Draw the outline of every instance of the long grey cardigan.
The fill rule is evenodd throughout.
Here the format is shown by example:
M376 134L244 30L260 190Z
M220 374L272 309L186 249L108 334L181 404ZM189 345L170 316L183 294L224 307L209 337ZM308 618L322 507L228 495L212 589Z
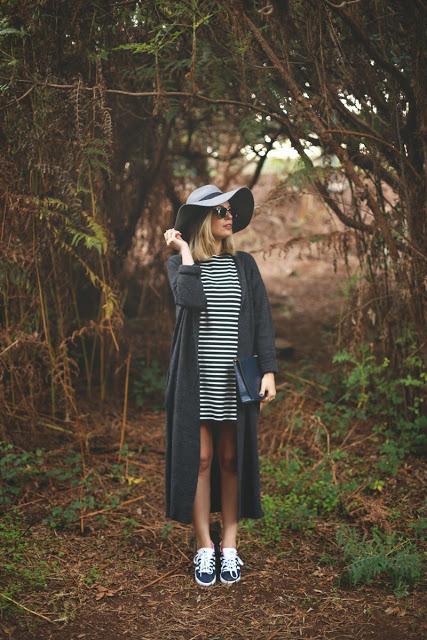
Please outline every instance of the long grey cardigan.
M201 277L201 268L199 264L183 265L181 254L172 254L167 261L167 273L176 306L176 322L173 334L165 390L166 428L165 487L166 504L165 517L187 524L192 522L193 505L198 479L200 455L199 374L197 353L200 311L207 308L207 300ZM278 372L275 345L275 336L270 305L265 286L256 262L252 255L244 251L237 251L233 258L236 264L241 287L241 305L238 327L238 346L237 355L241 357L258 354L261 373ZM259 402L243 405L238 401L237 414L237 426L238 521L242 518L261 518L264 514L261 507L257 429L260 407ZM219 466L216 448L218 430L214 428L214 454L211 470L211 499L210 512L221 512L221 499Z

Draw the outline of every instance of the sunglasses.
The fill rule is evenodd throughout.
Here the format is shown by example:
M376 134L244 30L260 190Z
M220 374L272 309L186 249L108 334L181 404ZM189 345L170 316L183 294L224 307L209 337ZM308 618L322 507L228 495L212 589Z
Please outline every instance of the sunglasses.
M233 211L231 207L227 208L223 206L217 206L212 208L213 212L217 215L217 217L221 219L225 218L225 217L228 212L231 213L233 220L237 219L238 215L237 212Z

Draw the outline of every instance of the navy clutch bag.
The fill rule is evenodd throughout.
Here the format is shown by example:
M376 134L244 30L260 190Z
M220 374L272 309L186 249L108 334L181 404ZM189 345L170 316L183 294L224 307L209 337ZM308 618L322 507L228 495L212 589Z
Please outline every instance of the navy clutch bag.
M259 366L258 356L255 355L237 358L233 358L233 362L236 375L236 385L241 402L245 404L247 403L260 402L261 398L259 394L261 385L261 380L262 376Z

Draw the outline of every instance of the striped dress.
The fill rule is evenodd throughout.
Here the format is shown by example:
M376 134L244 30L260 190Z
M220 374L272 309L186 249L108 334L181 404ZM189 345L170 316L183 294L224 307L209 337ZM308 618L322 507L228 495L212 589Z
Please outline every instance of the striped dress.
M200 262L202 283L207 300L207 309L200 312L198 351L198 359L200 375L200 420L237 420L237 392L233 362L232 358L237 356L238 336L238 325L241 297L241 288L237 270L233 257L228 254L215 254L207 260Z

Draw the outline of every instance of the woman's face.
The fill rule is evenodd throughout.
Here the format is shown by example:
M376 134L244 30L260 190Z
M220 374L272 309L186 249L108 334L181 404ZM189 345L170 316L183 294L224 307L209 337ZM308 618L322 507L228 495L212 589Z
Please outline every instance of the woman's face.
M233 221L231 212L227 212L225 218L219 218L214 211L211 218L211 229L212 233L217 240L221 240L233 234L232 226ZM219 205L227 208L231 207L230 206L229 200Z

